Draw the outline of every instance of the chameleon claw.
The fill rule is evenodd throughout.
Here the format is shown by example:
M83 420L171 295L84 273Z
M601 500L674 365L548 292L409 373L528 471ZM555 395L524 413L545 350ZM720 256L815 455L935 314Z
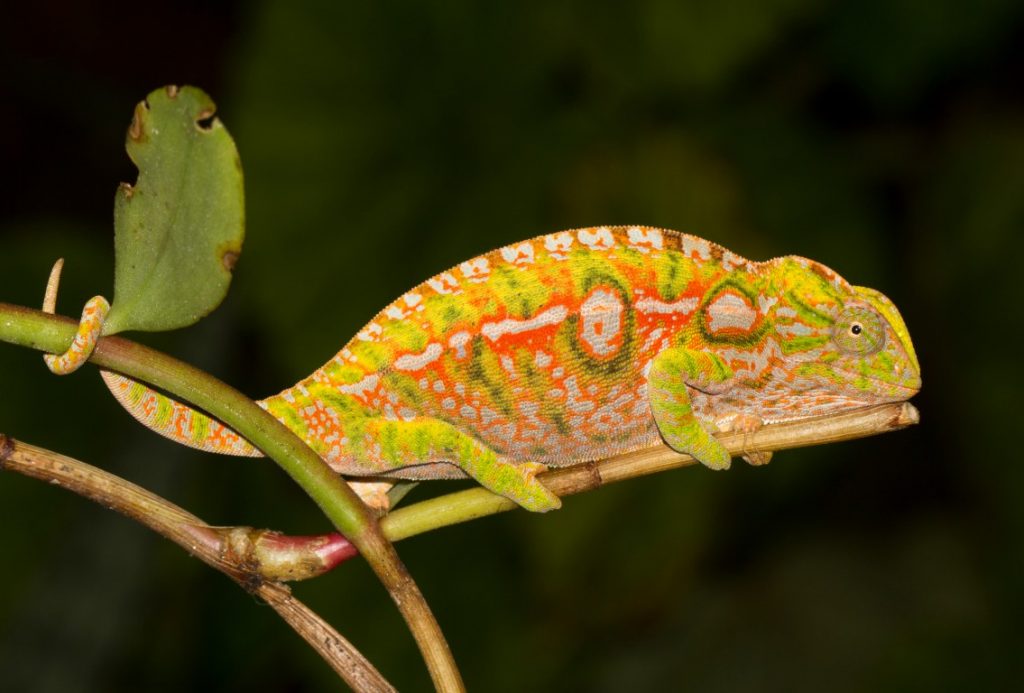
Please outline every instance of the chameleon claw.
M742 457L749 465L760 466L767 464L772 458L772 451L747 450L747 444L749 435L759 430L764 425L763 421L759 416L742 412L733 412L717 419L716 424L719 431L738 431L744 433Z
M51 372L60 375L70 374L79 368L91 357L100 336L105 319L110 307L106 299L101 296L96 296L89 300L83 309L77 332L68 350L61 355L49 354L44 355L44 361ZM54 314L63 263L63 259L58 259L52 269L48 280L42 308L45 313Z

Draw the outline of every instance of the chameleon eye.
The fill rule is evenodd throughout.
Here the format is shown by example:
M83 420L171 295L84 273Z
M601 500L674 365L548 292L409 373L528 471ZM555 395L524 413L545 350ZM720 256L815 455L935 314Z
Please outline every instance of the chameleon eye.
M885 343L885 333L883 320L876 312L869 308L859 306L844 309L837 318L833 331L833 340L842 351L853 354L862 355L869 355L880 351Z

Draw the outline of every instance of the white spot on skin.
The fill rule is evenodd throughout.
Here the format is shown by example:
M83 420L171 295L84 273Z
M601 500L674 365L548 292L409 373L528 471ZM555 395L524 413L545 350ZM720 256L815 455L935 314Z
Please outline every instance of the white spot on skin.
M480 330L482 334L493 342L506 335L513 335L557 324L563 321L568 315L568 309L563 306L556 306L546 310L527 320L520 320L508 318L497 322L484 323Z
M427 281L427 284L439 294L448 295L458 293L460 288L457 280L451 273L445 272Z
M478 257L471 260L464 262L459 265L459 269L467 280L474 282L481 282L486 281L490 273L490 266L487 257Z
M396 305L392 304L384 310L384 314L388 317L394 320L403 320L410 314Z
M519 409L526 417L534 417L540 409L539 403L530 401L524 401L519 403Z
M442 380L438 380L433 383L433 390L437 393L443 393L446 389L445 384Z
M593 401L583 399L583 394L578 385L577 376L573 375L565 380L565 385L567 390L568 396L566 407L569 411L576 413L586 413L592 411L595 406Z
M443 409L448 410L453 410L456 405L455 399L451 397L447 397L442 400L441 405Z
M592 291L580 308L580 338L594 354L603 357L614 354L619 346L616 340L622 332L622 316L625 309L618 295L611 290L599 288Z
M727 270L730 271L746 266L748 262L746 259L731 252L732 251L724 250L722 258L722 267Z
M573 243L573 236L568 232L561 232L545 237L544 242L545 249L556 259L565 259Z
M762 294L758 296L758 306L762 315L767 315L772 306L773 306L780 300L775 296L767 296Z
M475 421L478 417L477 411L474 408L467 404L464 404L459 411L460 416L464 419L468 421Z
M524 242L516 245L508 246L501 249L500 253L503 259L508 263L522 266L532 264L534 260L534 248L531 242Z
M648 253L651 249L660 250L663 248L663 238L661 232L656 229L645 229L638 227L632 227L627 230L627 235L630 245L636 249L644 253Z
M542 351L536 351L534 360L535 364L538 368L546 369L553 361L552 355Z
M431 343L419 354L406 354L395 359L392 365L396 370L407 371L416 371L421 370L431 363L437 360L443 352L441 345L436 343Z
M471 339L470 333L466 331L461 331L454 334L449 338L448 343L449 347L455 350L456 359L460 360L465 359L468 355L468 351L466 348Z
M593 250L609 250L613 248L615 244L614 237L610 229L606 227L600 227L596 229L582 229L578 231L578 238L581 243Z
M706 309L711 332L719 332L725 330L734 330L749 331L757 317L757 313L753 308L743 297L731 292L724 292L713 301Z
M364 327L356 336L360 341L375 341L381 334L383 330L381 326L375 322L371 322Z
M672 314L687 315L693 312L697 308L699 301L697 297L686 297L670 303L656 299L647 297L639 300L635 304L636 310L645 314Z
M506 354L501 354L499 358L501 364L503 368L510 376L515 377L516 375L516 370L514 361L512 357Z
M684 255L702 260L709 260L711 255L710 250L710 244L703 239L694 236L686 235L681 236L681 250Z

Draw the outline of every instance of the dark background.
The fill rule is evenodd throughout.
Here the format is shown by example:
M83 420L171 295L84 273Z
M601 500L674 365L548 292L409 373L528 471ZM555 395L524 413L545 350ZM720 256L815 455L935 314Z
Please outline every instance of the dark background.
M410 2L107 3L48 1L9 7L0 30L0 301L38 306L51 261L68 258L59 311L75 316L89 295L112 292L111 208L116 183L135 178L122 144L134 103L164 83L194 83L212 94L239 147L247 179L248 238L228 300L212 317L178 334L134 336L201 366L259 398L291 384L323 363L379 308L427 276L501 244L564 228L636 222L697 233L755 260L793 252L820 260L852 281L881 289L901 307L923 363L922 425L898 434L778 455L766 469L682 470L569 499L562 511L541 517L518 512L408 540L398 547L440 620L471 689L480 690L904 691L909 690L1009 690L1024 683L1024 473L1020 437L1021 235L1024 225L1024 4L1010 0L863 0L739 0L734 3L643 1L626 4ZM273 613L218 574L131 522L56 488L10 474L0 478L0 688L11 691L330 690L333 675ZM112 470L161 493L213 523L265 526L300 534L327 531L325 520L273 464L193 453L148 433L121 411L89 369L68 378L51 377L36 353L0 344L0 431ZM429 686L419 656L387 596L357 560L328 576L294 588L405 691Z

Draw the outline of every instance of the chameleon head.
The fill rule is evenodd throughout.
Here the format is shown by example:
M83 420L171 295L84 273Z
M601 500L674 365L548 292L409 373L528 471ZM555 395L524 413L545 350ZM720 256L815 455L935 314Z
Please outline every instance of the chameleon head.
M851 285L827 267L802 258L790 258L796 266L790 266L786 278L788 311L776 311L776 325L783 343L782 351L793 357L793 371L807 389L826 391L843 398L849 404L871 404L909 399L921 389L920 366L905 323L893 303L884 295L873 289ZM806 349L794 348L795 344L805 345Z
M906 326L894 304L880 292L866 287L852 286L853 295L837 313L832 329L833 343L838 355L833 366L836 372L845 376L853 387L884 401L900 401L908 399L921 389L920 366Z

